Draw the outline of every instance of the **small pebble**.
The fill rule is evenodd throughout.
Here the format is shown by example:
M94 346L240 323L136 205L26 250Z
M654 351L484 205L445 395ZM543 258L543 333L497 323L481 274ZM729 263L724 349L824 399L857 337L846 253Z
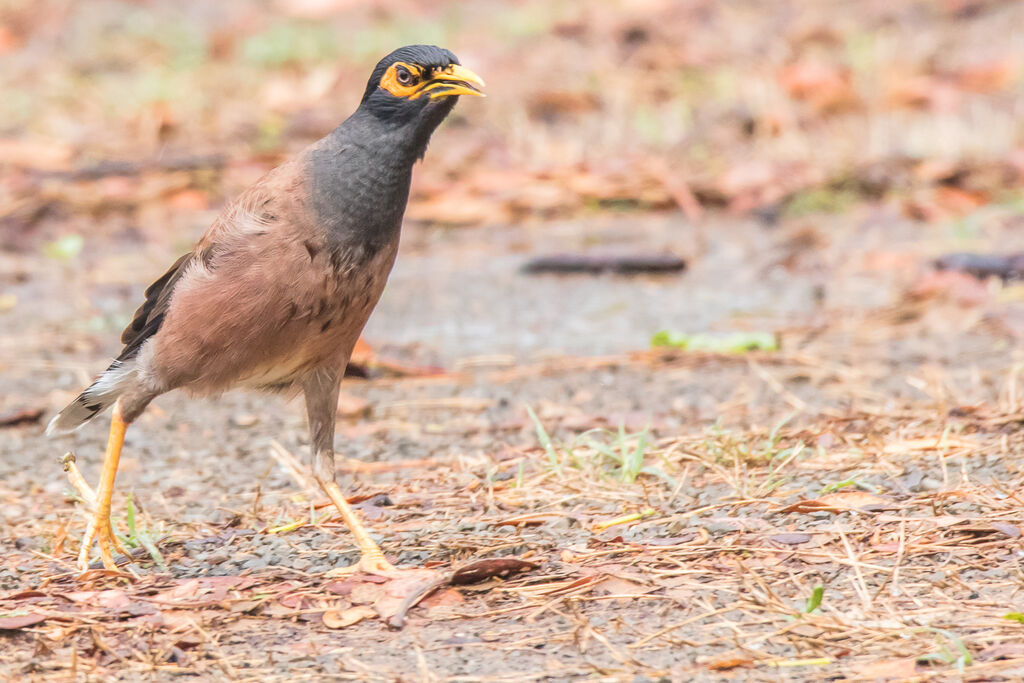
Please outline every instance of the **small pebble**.
M265 568L268 564L266 560L262 558L253 558L242 563L242 569L250 569L252 570Z
M231 423L235 426L246 428L256 425L259 421L259 417L252 414L239 414L231 417Z
M205 561L211 564L220 564L227 561L230 557L229 553L225 550L219 549L206 554Z

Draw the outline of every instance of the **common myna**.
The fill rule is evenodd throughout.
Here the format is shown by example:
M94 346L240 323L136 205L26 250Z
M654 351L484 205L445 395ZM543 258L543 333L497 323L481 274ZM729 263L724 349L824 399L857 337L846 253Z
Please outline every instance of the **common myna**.
M396 50L376 64L358 109L332 132L262 178L227 206L196 245L145 291L145 300L120 338L125 347L105 372L51 421L46 432L51 435L75 430L113 405L113 414L94 514L81 543L78 565L87 570L92 542L97 539L104 567L115 569L111 546L123 552L109 521L112 493L125 431L155 397L180 387L193 395L213 395L234 387L303 391L311 434L312 468L315 479L337 507L361 550L360 570L383 573L394 569L357 519L335 481L334 435L339 385L354 346L383 289L395 258L414 163L423 157L432 133L451 111L460 95L480 95L484 82L446 49L418 44Z

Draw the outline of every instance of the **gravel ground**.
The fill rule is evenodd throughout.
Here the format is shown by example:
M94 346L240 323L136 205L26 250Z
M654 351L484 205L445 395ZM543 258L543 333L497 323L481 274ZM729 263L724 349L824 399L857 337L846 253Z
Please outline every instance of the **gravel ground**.
M737 497L737 480L684 480L671 496L634 486L600 493L545 488L542 451L525 407L530 405L559 444L591 428L651 429L651 439L704 438L715 423L721 433L751 445L784 419L791 430L816 429L830 420L879 418L882 436L898 436L963 406L1006 406L1011 385L1007 369L1021 360L1022 307L1011 297L966 301L957 290L922 300L906 295L929 271L927 258L962 244L879 210L845 217L785 222L776 227L714 220L697 231L674 216L633 216L533 227L481 229L473 234L409 229L392 281L364 336L384 357L410 364L437 364L450 371L439 377L352 379L342 389L353 401L367 401L369 414L339 423L338 453L375 468L357 472L343 463L342 486L369 499L359 505L387 553L403 565L454 564L480 556L530 555L548 577L578 566L568 556L601 541L629 543L674 537L700 526L716 544L735 538L737 523L713 519L646 522L595 535L591 525L660 495L660 510L679 514ZM340 679L571 680L716 680L730 675L702 665L735 645L686 646L689 636L626 656L626 645L680 620L681 602L614 599L549 609L526 620L522 613L502 614L515 597L489 585L464 591L459 606L436 604L414 609L407 629L391 633L375 620L330 632L308 614L283 617L230 612L201 623L211 639L182 648L189 656L172 662L204 677L313 678L327 673ZM248 575L268 580L309 580L355 559L346 530L333 521L274 535L264 531L308 515L309 505L269 453L275 444L302 459L308 448L300 400L234 392L212 401L162 396L129 433L115 499L121 510L131 492L152 535L170 535L165 547L170 579ZM144 285L174 253L168 244L148 249L120 243L87 246L79 262L59 269L42 257L2 255L16 275L4 284L20 304L0 319L3 371L0 412L39 406L51 415L115 352L116 328L132 310ZM71 567L73 540L55 557L50 553L63 525L72 540L82 532L56 456L73 449L88 479L97 473L106 427L97 423L64 440L46 441L38 424L0 431L1 592L38 588ZM57 641L53 631L6 634L0 673L66 676L73 650L86 676L129 680L175 678L174 666L141 668L87 649L82 630ZM517 270L528 256L597 246L614 251L673 249L692 262L683 275L651 277L527 276ZM779 332L783 351L736 355L639 355L659 329ZM829 480L858 475L864 483L906 496L952 490L948 471L933 459L901 461L889 468L838 458L826 469ZM1024 454L1004 451L957 463L957 475L979 485L1019 478ZM566 498L512 505L485 495L489 487L541 472L537 490ZM974 239L973 249L1024 247L1021 235L995 227ZM819 673L765 669L742 673L744 680L820 680ZM825 475L810 467L786 483L791 492L815 493ZM540 526L500 525L494 520L532 511L551 512ZM726 605L730 598L717 587L686 601L686 607ZM798 530L830 525L829 513L811 512ZM775 644L778 657L798 657L801 647ZM139 568L144 580L165 575L150 564ZM734 513L761 519L763 510Z

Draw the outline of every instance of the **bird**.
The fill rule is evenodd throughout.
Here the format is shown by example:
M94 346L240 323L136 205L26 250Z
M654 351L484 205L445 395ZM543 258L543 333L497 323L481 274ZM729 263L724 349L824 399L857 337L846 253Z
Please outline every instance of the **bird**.
M48 435L72 432L112 407L111 424L93 513L81 542L77 565L86 572L93 543L98 544L103 567L117 571L112 549L126 555L109 519L116 474L126 431L156 397L179 388L193 396L213 396L235 388L303 393L310 434L312 476L340 513L361 553L353 569L377 574L397 571L361 524L335 480L334 436L339 386L357 339L382 293L395 259L414 165L423 158L432 135L462 96L483 96L484 81L447 49L428 45L408 45L390 53L374 67L358 107L335 130L269 172L227 205L196 244L145 290L144 301L121 336L122 351L97 379L48 423Z

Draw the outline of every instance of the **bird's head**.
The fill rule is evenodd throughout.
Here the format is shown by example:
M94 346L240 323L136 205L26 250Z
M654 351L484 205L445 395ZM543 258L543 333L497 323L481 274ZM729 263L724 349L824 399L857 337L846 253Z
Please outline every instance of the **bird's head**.
M412 45L397 49L379 62L370 77L360 108L366 109L380 119L400 125L416 121L428 129L424 131L428 135L451 110L460 95L482 96L483 80L470 70L460 65L458 58L449 50L429 45Z

